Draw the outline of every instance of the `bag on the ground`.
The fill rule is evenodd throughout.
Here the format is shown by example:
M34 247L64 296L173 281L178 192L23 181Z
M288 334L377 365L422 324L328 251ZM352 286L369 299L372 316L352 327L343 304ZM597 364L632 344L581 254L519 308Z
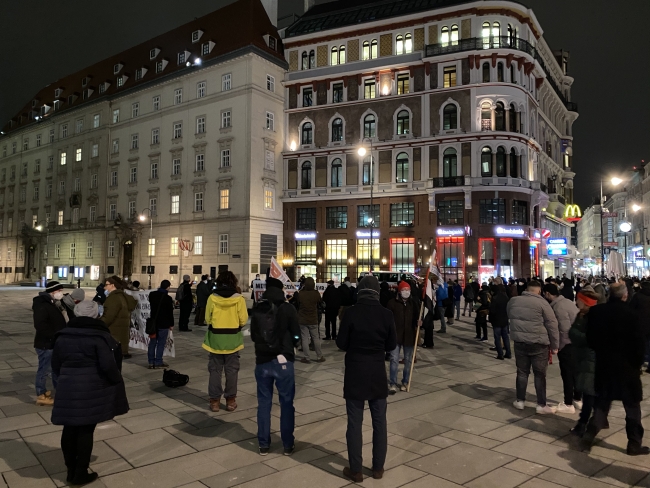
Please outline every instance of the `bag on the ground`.
M282 349L282 332L278 326L276 318L278 308L271 302L267 300L259 300L257 307L254 309L250 327L256 329L251 331L251 336L256 344L266 345L270 351L280 353Z
M185 386L189 381L189 376L180 373L174 370L165 369L163 375L163 383L168 387L177 388L175 387Z

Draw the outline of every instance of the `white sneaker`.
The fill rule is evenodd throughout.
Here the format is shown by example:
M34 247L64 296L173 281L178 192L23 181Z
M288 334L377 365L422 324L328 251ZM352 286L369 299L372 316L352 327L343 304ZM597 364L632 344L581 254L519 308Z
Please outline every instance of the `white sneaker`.
M389 394L392 395L396 394L397 390L396 385L392 384L389 387Z
M556 413L556 407L554 407L547 405L542 406L537 404L536 409L536 413L539 414L545 415L546 414L552 414Z
M578 400L574 400L573 402L573 406L574 406L576 410L582 410L583 405L583 401Z
M560 413L575 414L575 407L572 405L567 405L564 403L559 403L557 407L557 413Z
M516 400L513 402L513 406L517 409L520 410L524 410L525 406L525 402L523 401Z

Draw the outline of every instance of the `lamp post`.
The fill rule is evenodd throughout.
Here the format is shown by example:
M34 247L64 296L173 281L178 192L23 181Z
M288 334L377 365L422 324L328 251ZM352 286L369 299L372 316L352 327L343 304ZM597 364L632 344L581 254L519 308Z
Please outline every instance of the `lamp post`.
M603 217L603 208L604 204L603 189L603 180L601 176L600 185L600 237L601 244L600 248L601 260L601 277L605 276L604 263L604 240ZM612 177L610 183L614 186L619 185L623 180L617 177Z
M370 274L374 271L373 235L374 225L374 208L373 204L374 188L373 156L372 151L372 138L362 138L362 145L367 140L369 141L370 149L370 169L369 173L370 191L370 211L371 215L368 219L368 223L370 224ZM358 150L358 155L362 157L366 155L367 151L365 147L361 146Z
M153 219L153 214L151 208L147 207L142 212L139 217L139 221L143 222L146 220L146 216L144 214L145 211L148 211L150 224L150 228L149 239L147 248L147 252L149 256L149 265L147 270L148 272L148 287L149 291L152 287L151 285L152 277L151 273L152 269L152 253L150 248L152 241Z
M627 239L628 233L631 231L632 225L626 220L619 224L620 231L624 233L624 257L625 271L625 275L628 276L627 252Z
M45 232L46 239L45 250L45 258L44 271L43 273L47 284L47 268L49 253L49 227L47 221L40 221L44 223L40 223L34 228L40 232Z

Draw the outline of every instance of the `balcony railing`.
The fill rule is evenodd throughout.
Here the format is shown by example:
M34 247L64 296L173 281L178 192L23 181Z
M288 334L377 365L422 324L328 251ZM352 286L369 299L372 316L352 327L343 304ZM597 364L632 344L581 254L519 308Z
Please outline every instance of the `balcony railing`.
M434 188L452 187L459 186L463 186L465 182L464 176L459 176L455 177L440 177L432 179L433 187Z

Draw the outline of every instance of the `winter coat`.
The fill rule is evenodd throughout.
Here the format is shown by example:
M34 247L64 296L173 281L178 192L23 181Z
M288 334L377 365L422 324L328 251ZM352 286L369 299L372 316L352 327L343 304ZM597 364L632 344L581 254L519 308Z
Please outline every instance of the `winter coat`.
M191 283L184 281L179 288L182 288L182 297L179 301L179 304L183 304L187 305L193 303L193 296L192 292Z
M201 281L196 288L197 308L206 308L207 301L210 295L212 290L208 284Z
M220 288L209 297L206 306L205 319L209 326L202 345L203 349L215 354L232 354L244 348L242 328L248 320L247 305L243 296L234 290L226 288Z
M596 365L596 361L595 352L589 346L587 340L587 329L589 325L589 312L585 315L579 314L572 325L569 334L572 346L572 354L575 378L575 388L584 394L595 396L596 393L594 384Z
M587 330L587 340L590 347L595 351L596 361L595 390L598 395L611 400L619 400L633 402L638 402L642 400L642 386L640 375L645 353L645 343L643 333L636 314L629 305L617 299L611 299L607 303L591 307L589 314L589 324Z
M169 295L167 290L160 290L160 289L150 293L148 298L150 303L150 316L154 318L157 330L164 329L168 329L174 327L174 306L173 299Z
M454 291L452 286L447 286L447 297L448 295L447 303L445 307L445 318L453 318L455 315L455 308Z
M122 289L116 289L107 296L104 305L104 312L101 319L113 334L114 329L124 328L129 329L131 321L131 315L137 304L135 298L127 294Z
M507 311L510 324L510 328L511 336L514 342L520 342L528 344L533 344L550 345L550 349L559 349L559 333L557 320L551 307L547 301L540 295L534 294L525 290L520 296L511 298L507 306Z
M508 284L509 295L511 298L519 295L518 288L516 284L517 283L513 283L509 285Z
M64 307L69 320L70 320L76 316L74 313L75 302L73 298L72 298L70 294L65 294L60 303Z
M51 364L53 373L59 375L51 421L55 425L78 426L101 423L128 412L129 408L124 383L116 362L114 351L119 348L119 344L111 335L108 329L102 321L88 317L77 317L69 322L68 326L56 334Z
M396 334L396 340L398 345L414 346L419 309L416 309L414 301L409 298L405 302L400 296L389 301L386 308L392 312L395 324Z
M351 286L343 282L338 288L341 298L341 307L348 307L354 304L353 290Z
M454 284L453 289L454 300L456 301L460 301L462 296L463 296L463 291L462 287L458 284Z
M559 336L559 350L563 350L564 346L571 343L569 336L569 331L579 312L579 311L574 302L561 295L553 299L553 300L550 304L558 322Z
M336 341L337 346L345 352L344 398L355 400L367 400L387 398L388 390L385 362L385 353L394 350L396 346L396 337L395 324L392 312L382 307L378 300L366 297L361 294L356 303L347 310L342 319Z
M387 307L389 301L395 297L395 295L390 289L388 282L380 282L380 295L379 297L380 303L383 307Z
M66 327L66 321L64 316L55 303L51 295L46 292L40 292L37 296L33 298L33 304L32 309L34 313L33 317L34 321L34 327L36 331L34 339L34 348L48 350L53 348L53 339L56 333Z
M635 311L640 320L640 325L642 326L642 330L647 340L650 340L650 283L644 282L641 289L634 294L630 303L631 309Z
M273 351L265 344L261 340L259 331L258 316L254 310L251 319L251 338L255 345L256 364L263 364L274 360L281 353L288 361L295 362L295 348L301 336L297 312L293 306L285 301L284 291L275 287L270 287L262 294L262 299L270 301L277 307L275 319L276 325L285 331L281 341L281 349L280 353Z
M508 327L508 319L507 306L510 299L507 295L505 289L497 290L497 294L493 297L489 307L489 320L494 328L501 328Z
M104 293L104 284L102 283L96 287L96 293L93 299L93 301L97 302L98 304L103 305L105 301L106 297Z
M487 290L480 290L477 301L482 305L477 309L475 319L475 323L480 324L487 324L489 311L491 302L491 293Z
M568 300L573 301L574 299L574 289L573 291L574 282L572 279L568 278L564 278L563 277L562 282L564 286L563 287L560 291L562 296Z
M323 294L322 298L325 303L325 308L327 312L332 313L338 313L341 305L341 295L338 290L334 285L328 285L326 289Z
M464 297L466 301L474 301L476 295L474 289L471 282L465 286L465 288L463 292L463 297Z
M479 294L480 290L480 286L478 282L476 281L474 281L470 283L470 285L474 292L473 296L474 298L472 299L476 300Z
M443 301L448 298L448 293L447 286L446 284L442 284L436 288L435 293L436 299L436 303L438 307L442 307L444 306Z
M300 325L315 325L319 323L318 318L318 308L322 301L321 295L315 288L315 283L313 278L309 277L305 280L304 284L299 293L298 300L298 317Z

